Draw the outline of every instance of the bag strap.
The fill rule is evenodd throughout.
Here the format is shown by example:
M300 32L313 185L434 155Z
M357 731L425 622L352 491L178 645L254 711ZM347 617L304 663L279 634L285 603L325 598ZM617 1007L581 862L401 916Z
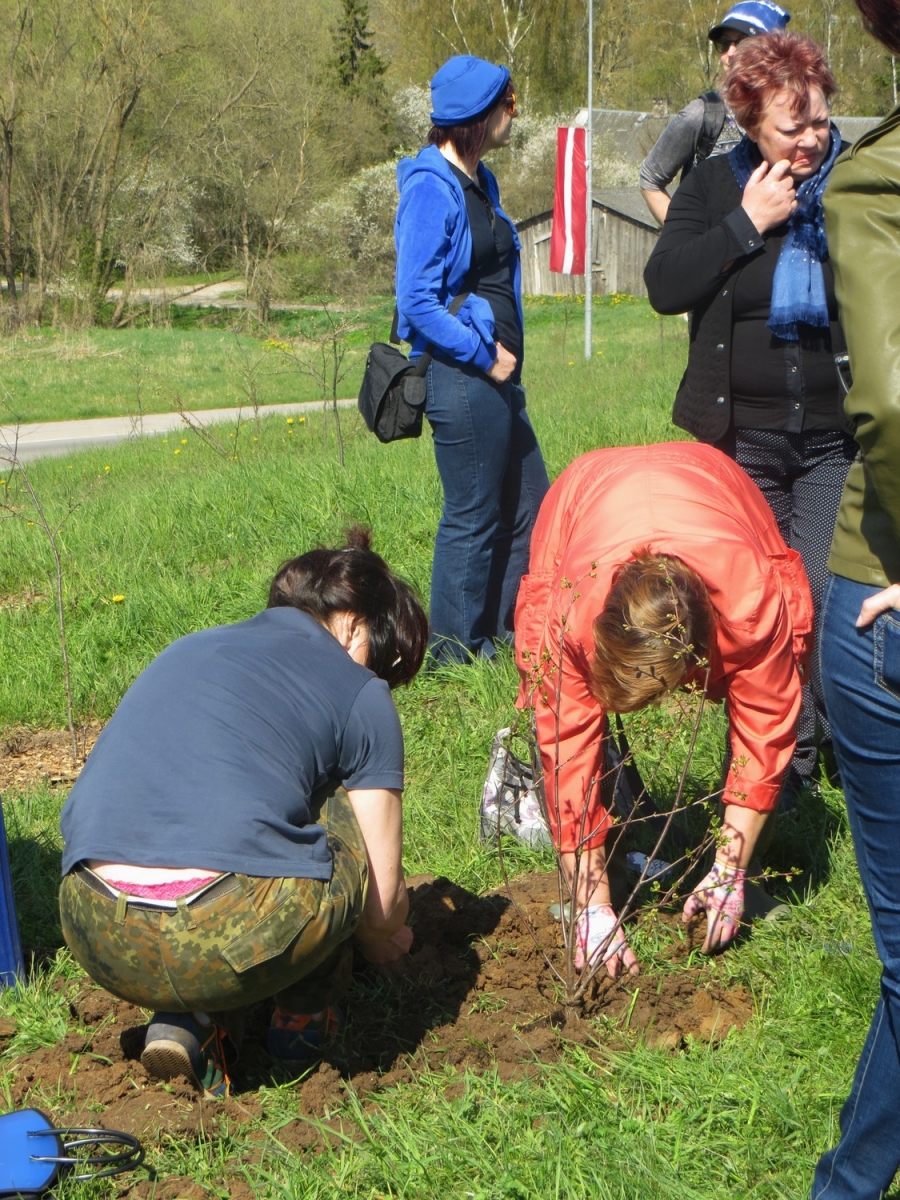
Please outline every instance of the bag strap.
M723 129L726 117L726 110L724 102L718 92L711 91L706 93L701 97L704 102L704 119L695 154L695 162L701 161L709 157Z
M650 829L660 832L669 821L668 835L675 846L684 851L690 843L690 837L684 828L683 813L678 811L670 822L669 814L660 810L651 797L641 775L629 743L621 716L617 713L615 717L615 730L609 725L609 735L616 742L621 761L621 768L634 802L632 811L635 819L641 819ZM621 813L623 817L627 817L627 813Z
M710 156L724 127L727 114L725 104L719 93L713 90L705 93L698 98L703 101L704 107L703 119L694 150L683 168L680 178L682 183L694 166Z
M655 814L659 811L652 800L641 776L632 752L620 714L615 713L615 737L622 762L622 768L628 784L637 805L643 809L645 813Z
M429 343L417 362L414 366L413 375L424 376L433 358L434 352L433 346ZM469 295L470 291L464 291L455 296L448 308L448 312L455 316ZM399 344L400 339L397 335L399 314L396 304L395 306L390 339L392 344Z
M31 1135L49 1134L72 1139L63 1143L63 1152L90 1146L96 1149L93 1154L74 1156L64 1153L57 1155L31 1155L32 1161L39 1163L52 1163L64 1166L101 1168L97 1170L79 1171L71 1177L78 1182L114 1176L137 1167L144 1161L145 1153L143 1146L133 1135L124 1132L99 1128L58 1128L34 1131ZM104 1152L101 1148L105 1146L122 1147L116 1152Z

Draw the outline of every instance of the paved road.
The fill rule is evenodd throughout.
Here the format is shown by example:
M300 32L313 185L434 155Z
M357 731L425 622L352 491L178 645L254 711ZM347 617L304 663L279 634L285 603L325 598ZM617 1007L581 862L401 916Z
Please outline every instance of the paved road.
M0 462L8 462L14 456L24 463L40 457L64 455L80 449L108 445L139 436L151 436L186 428L180 412L146 415L140 418L120 417L48 422L15 426L0 424ZM243 421L253 418L253 409L229 408L191 412L192 419L206 425L237 421L239 412ZM291 404L259 406L259 416L280 415L287 416L322 410L322 403L318 401ZM355 405L355 399L338 400L341 408Z
M129 292L130 303L144 302L183 307L203 307L228 310L244 310L256 308L255 303L246 299L243 280L231 280L180 289L164 288L137 288ZM271 311L322 311L326 309L333 313L343 313L349 310L341 304L304 304L285 302L275 302L270 305ZM121 298L122 292L121 288L110 288L107 293L107 300L115 301Z

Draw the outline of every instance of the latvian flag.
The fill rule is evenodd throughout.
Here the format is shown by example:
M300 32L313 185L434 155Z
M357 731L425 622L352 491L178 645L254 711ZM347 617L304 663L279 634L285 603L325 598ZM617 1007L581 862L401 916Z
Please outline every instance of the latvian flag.
M585 128L566 127L557 129L557 159L554 204L550 248L550 271L558 273L576 275L585 275L586 207L586 179Z

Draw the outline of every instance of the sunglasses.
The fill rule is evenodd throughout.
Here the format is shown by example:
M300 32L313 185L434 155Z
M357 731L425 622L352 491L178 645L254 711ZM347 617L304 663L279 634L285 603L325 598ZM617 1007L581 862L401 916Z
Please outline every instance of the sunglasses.
M735 34L730 36L724 35L719 37L714 40L713 44L717 52L721 55L727 53L731 46L740 44L749 35L741 34Z
M507 112L512 117L518 116L517 100L515 92L513 90L502 102Z

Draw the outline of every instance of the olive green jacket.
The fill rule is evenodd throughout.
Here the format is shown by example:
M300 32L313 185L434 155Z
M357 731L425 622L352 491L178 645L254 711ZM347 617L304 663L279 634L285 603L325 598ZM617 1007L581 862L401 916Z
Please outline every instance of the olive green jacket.
M835 163L824 198L828 242L843 325L849 350L853 384L844 406L863 454L851 467L843 495L828 563L831 572L859 582L881 586L900 581L900 105L876 128L863 136Z

